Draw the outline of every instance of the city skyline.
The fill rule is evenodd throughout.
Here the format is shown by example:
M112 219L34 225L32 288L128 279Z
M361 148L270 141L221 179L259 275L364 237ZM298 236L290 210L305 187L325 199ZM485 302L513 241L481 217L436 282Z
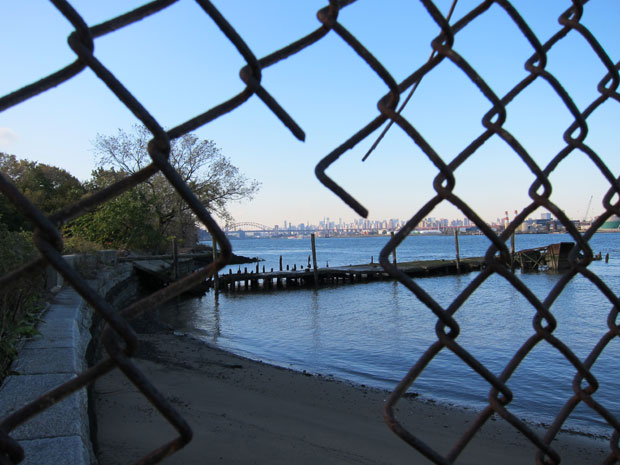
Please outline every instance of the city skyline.
M296 139L256 95L238 108L195 130L198 137L212 140L243 174L262 183L262 189L253 200L229 206L235 220L274 224L282 218L300 223L328 212L330 217L350 218L355 213L315 178L316 164L378 115L377 102L388 91L384 82L333 30L317 43L264 71L262 84L305 131L305 142ZM238 72L247 62L195 2L178 2L154 16L95 40L95 55L165 128L173 127L229 99L245 88ZM88 68L69 81L0 114L0 151L63 168L83 181L95 167L92 144L98 134L111 135L136 123L136 118ZM365 163L361 160L382 129L376 130L329 167L328 174L368 209L370 218L410 218L437 194L432 183L440 170L399 126L394 126ZM403 115L446 163L451 161L485 130L481 120L493 105L452 61L446 59L422 80ZM339 12L338 21L360 41L399 83L425 63L440 29L421 2L394 0L388 2L355 2ZM12 2L0 19L0 35L9 43L4 60L8 64L0 78L0 95L6 95L73 62L77 58L66 42L74 28L48 1ZM533 202L527 193L536 176L505 141L493 136L456 170L454 193L489 223L506 211L521 210ZM534 50L505 10L496 5L455 36L454 50L469 62L497 95L502 96L528 74L524 64ZM259 59L319 28L316 13L328 3L323 0L302 2L213 1ZM575 119L548 83L540 79L508 105L504 126L542 169L567 145L562 135ZM605 74L604 66L583 37L574 31L548 52L546 69L563 85L580 112L600 95L597 85ZM590 217L603 213L602 200L610 185L590 158L575 151L552 173L552 201L571 218L582 218L591 197ZM616 107L605 104L588 117L589 128L585 144L602 157L612 173L620 173L620 158L617 153ZM581 23L592 29L614 64L620 57L620 44L612 18L620 15L620 2L604 0L585 4ZM519 3L517 9L542 43L562 28L557 19L573 2L564 0ZM90 27L143 4L138 0L111 0L107 2L72 2ZM456 207L443 200L428 216L451 218L464 216ZM476 5L472 1L459 1L450 24L454 24ZM444 15L448 12L451 0L435 2ZM27 31L41 31L36 37Z
M320 220L300 222L295 222L284 220L271 225L255 222L240 221L225 225L225 229L255 230L265 229L287 231L320 230L357 229L377 229L396 230L405 225L407 220L398 218L368 219L352 219L348 221L340 217L336 219L325 216ZM441 227L476 227L474 223L466 217L458 218L426 217L417 226L421 229L437 229ZM506 212L507 216L499 217L487 224L494 226L504 226L516 216ZM537 215L531 215L525 221L552 220L556 219L549 213L541 213ZM573 219L573 221L583 221L580 219Z

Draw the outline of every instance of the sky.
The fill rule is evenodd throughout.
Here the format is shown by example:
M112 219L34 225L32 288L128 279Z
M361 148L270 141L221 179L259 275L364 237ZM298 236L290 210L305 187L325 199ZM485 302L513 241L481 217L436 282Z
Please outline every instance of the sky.
M316 223L326 217L350 221L360 217L314 177L315 165L378 115L377 102L388 90L382 80L333 30L319 42L263 71L262 84L306 132L305 142L297 140L256 95L240 107L195 131L197 137L214 140L223 153L248 177L261 182L261 190L253 200L230 205L235 221L265 224ZM246 62L194 0L180 0L162 12L95 40L95 56L124 84L165 129L173 127L240 93L245 86L238 74ZM119 129L128 130L138 121L88 68L70 80L49 91L0 113L0 151L63 168L82 180L88 179L97 162L92 146L97 134L112 135ZM435 194L431 183L439 171L413 141L396 124L366 162L360 161L381 130L375 131L332 165L327 173L369 209L369 219L410 218ZM481 120L492 105L461 70L446 59L424 78L402 114L447 163L484 131ZM426 62L439 28L419 1L412 0L360 0L340 11L339 22L368 49L399 83ZM46 0L7 2L0 16L0 35L3 45L3 71L0 75L0 96L12 92L71 63L76 58L66 40L72 29L68 21ZM455 192L488 222L529 205L528 190L535 177L507 144L494 136L457 169ZM501 97L527 75L523 64L534 50L503 9L495 5L458 34L453 48L471 64L495 93ZM328 4L327 0L224 0L212 1L250 47L259 59L320 27L316 12ZM505 125L542 169L565 145L561 136L574 119L549 84L539 79L508 105ZM547 69L561 82L582 112L599 94L596 86L607 72L583 37L573 31L549 52ZM552 174L553 200L572 218L584 218L591 197L588 218L603 212L601 201L609 185L589 158L576 151ZM615 175L619 174L618 131L620 105L609 100L588 118L589 134L584 142L598 153ZM615 26L620 10L618 0L591 0L585 7L582 21L594 34L614 63L620 60L620 37ZM542 43L561 28L556 18L572 3L568 0L521 0L512 2ZM90 27L128 11L144 2L125 0L70 2ZM463 214L445 201L428 216L462 218ZM481 2L459 0L453 16L452 24ZM437 0L436 5L446 15L452 0Z

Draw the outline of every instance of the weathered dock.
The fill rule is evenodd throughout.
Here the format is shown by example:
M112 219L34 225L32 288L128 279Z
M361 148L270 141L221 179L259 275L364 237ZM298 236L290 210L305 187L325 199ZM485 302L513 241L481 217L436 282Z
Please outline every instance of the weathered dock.
M240 267L236 273L230 268L228 273L221 274L216 278L218 291L223 292L232 292L246 290L264 290L281 289L343 284L390 280L395 279L376 263L369 264L329 267L317 268L316 273L313 268L281 270L260 270L258 266L253 270L248 271L247 266L242 272ZM433 260L397 263L398 269L411 277L425 277L457 274L481 270L485 264L482 256L457 260Z
M211 252L206 253L190 253L153 256L155 255L133 256L122 258L121 260L127 262L131 262L138 276L140 276L144 284L151 287L158 288L164 287L176 280L183 277L212 262L214 257ZM195 288L186 292L190 294L202 295L212 286L212 282L205 282ZM260 259L241 256L233 254L231 258L231 263L237 264L244 263L256 262Z
M527 249L516 252L514 258L514 266L520 268L525 272L546 270L551 271L562 272L568 270L570 267L568 256L575 245L573 242L561 242L542 247ZM600 254L594 257L595 260L601 260Z
M310 265L310 256L307 267L293 265L291 270L287 264L285 271L282 265L282 257L280 257L280 269L276 271L272 268L268 271L258 263L249 272L246 266L242 271L240 266L236 273L231 269L210 279L191 291L200 295L212 287L218 292L232 292L244 290L261 290L286 289L389 280L395 279L377 263L372 262L367 264L316 268ZM212 254L188 254L180 255L175 259L171 256L158 256L132 257L125 260L133 261L135 270L155 285L163 286L194 271L212 260ZM569 242L564 242L538 248L528 249L513 253L510 265L512 269L520 269L525 272L546 270L560 272L564 271L569 267L568 255L574 244ZM406 262L398 262L397 266L400 271L411 277L424 277L461 274L481 270L485 266L484 257L475 257L451 260L447 259ZM258 258L239 257L247 262ZM315 253L313 248L313 263L316 263ZM601 259L600 254L595 259Z

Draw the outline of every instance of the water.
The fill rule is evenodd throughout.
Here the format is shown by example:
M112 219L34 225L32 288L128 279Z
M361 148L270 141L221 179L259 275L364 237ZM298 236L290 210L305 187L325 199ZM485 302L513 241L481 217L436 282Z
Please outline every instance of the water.
M274 292L223 294L216 300L211 293L200 299L179 300L160 313L173 326L237 354L284 366L392 390L405 374L436 340L434 314L401 284L393 282L374 282L365 284ZM493 275L477 289L455 315L461 330L457 342L487 367L494 375L499 375L521 345L535 333L531 321L536 312L531 304L501 276ZM555 348L542 341L522 362L507 384L515 396L508 409L519 417L549 423L572 394L572 380L576 371ZM558 323L555 334L583 360L607 330L607 316L613 306L591 282L579 275L569 283L551 309ZM490 386L457 356L444 348L426 368L410 389L425 397L462 406L480 407L487 401ZM376 261L388 238L317 238L317 255L320 266L336 266ZM307 265L310 239L244 239L231 242L235 253L263 258L262 266L277 269L280 255L285 264ZM620 341L613 339L592 369L600 384L595 399L616 415L620 417L618 361L620 357ZM454 258L454 239L449 236L411 236L397 249L398 261ZM590 244L595 253L611 254L610 262L594 261L590 267L616 295L620 292L620 234L596 234ZM445 309L478 274L471 273L460 276L423 278L414 280ZM579 405L566 425L573 429L599 434L608 434L604 420L587 407ZM524 274L516 274L542 301L563 275L543 273ZM572 240L568 235L521 235L516 237L516 250ZM483 255L490 244L484 236L460 236L461 257Z

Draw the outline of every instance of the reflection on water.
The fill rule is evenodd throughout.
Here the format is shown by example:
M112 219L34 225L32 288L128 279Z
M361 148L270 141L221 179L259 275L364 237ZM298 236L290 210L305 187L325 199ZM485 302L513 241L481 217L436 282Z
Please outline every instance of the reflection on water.
M274 292L245 292L183 300L162 310L160 315L173 326L233 352L280 365L326 374L391 390L436 340L437 317L406 288L397 282L375 282L364 284ZM525 342L536 333L532 324L537 309L502 276L493 275L480 285L453 315L461 330L456 342L498 377ZM544 341L537 344L517 368L507 383L514 396L508 408L517 416L550 422L573 394L571 383L577 371L556 348ZM551 308L557 326L553 334L583 361L607 330L607 316L613 306L594 284L578 275L568 283ZM450 350L443 349L429 364L412 386L412 390L437 400L479 407L488 400L490 385ZM615 414L620 414L618 399L620 344L615 338L605 349L592 370L601 385L594 398ZM386 241L381 238L317 240L320 254L331 253L330 264L354 263L364 256L376 256ZM416 279L416 283L446 310L478 275L473 273L459 276ZM592 248L612 255L611 263L595 262L589 267L616 293L620 290L620 247L615 234L594 236ZM279 261L280 243L285 242L291 253L287 260L307 260L307 251L302 241L255 240L240 244L244 255L264 255L270 260ZM408 260L430 255L448 258L453 252L453 241L417 237L406 241L407 247L398 250L398 256ZM545 301L554 287L560 284L563 275L540 273L517 275L536 298ZM588 408L580 405L572 416L571 427L598 431L604 422ZM517 248L529 248L567 239L554 235L517 239ZM470 256L483 254L489 242L482 236L466 236L464 241ZM261 252L249 252L255 245ZM298 250L291 246L290 242L298 243Z
M219 298L219 294L214 294L213 315L213 319L214 327L212 333L212 342L216 345L218 339L221 334L220 321Z
M320 337L321 333L319 317L320 317L319 300L319 293L318 289L312 289L311 292L311 298L312 332L313 343L314 347L320 347Z

